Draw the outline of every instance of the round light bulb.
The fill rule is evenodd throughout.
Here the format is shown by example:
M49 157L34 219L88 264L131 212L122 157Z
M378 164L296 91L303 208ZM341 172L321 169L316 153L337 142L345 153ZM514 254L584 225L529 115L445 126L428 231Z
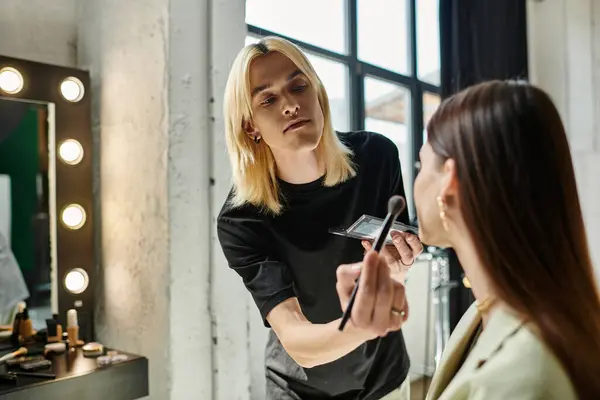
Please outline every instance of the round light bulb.
M21 74L17 69L10 67L5 67L0 70L0 89L8 94L15 94L21 91L24 85L24 80Z
M69 271L66 275L64 281L65 286L69 292L75 294L79 294L85 291L89 284L89 276L86 271L80 268L76 268Z
M83 97L85 92L83 84L80 80L74 77L68 77L61 83L60 87L60 91L63 97L67 100L71 102L76 102L80 101Z
M62 215L62 222L67 228L75 230L81 228L85 224L86 216L85 210L81 206L77 204L72 204L64 208Z
M76 165L82 160L83 156L83 148L80 143L76 140L72 139L68 139L61 143L59 150L59 155L62 161L67 164L72 165Z

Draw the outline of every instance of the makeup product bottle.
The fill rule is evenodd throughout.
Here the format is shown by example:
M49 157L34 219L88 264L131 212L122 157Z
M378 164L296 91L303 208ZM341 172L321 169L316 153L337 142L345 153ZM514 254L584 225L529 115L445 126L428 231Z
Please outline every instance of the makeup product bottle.
M69 348L74 348L77 346L79 338L79 329L77 317L77 312L74 308L67 311L67 326L68 342Z
M16 346L20 344L19 339L21 327L21 322L23 318L23 313L27 305L23 302L19 302L18 305L18 310L13 322L13 327L11 336L11 340L12 344Z
M47 329L47 342L50 343L61 342L63 334L62 327L55 319L46 319Z
M33 336L33 328L31 319L29 317L29 313L27 308L25 308L22 314L22 318L20 322L20 335L25 341Z
M83 345L82 349L84 356L89 357L95 357L100 356L104 354L104 347L102 344L95 342L91 342L84 345Z
M45 356L51 353L55 353L58 354L63 353L65 352L67 347L65 343L66 342L60 342L56 343L52 343L46 344L44 350L44 354Z

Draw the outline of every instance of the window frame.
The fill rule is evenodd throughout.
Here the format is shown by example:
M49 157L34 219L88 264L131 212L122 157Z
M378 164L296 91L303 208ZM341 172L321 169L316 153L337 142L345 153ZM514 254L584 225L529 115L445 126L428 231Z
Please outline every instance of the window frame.
M309 52L315 55L345 64L348 68L349 74L348 81L350 124L350 130L365 130L365 103L364 80L367 76L403 86L410 92L410 128L412 147L410 165L414 167L411 175L413 182L404 182L404 185L412 185L418 172L419 162L419 152L423 142L423 119L424 115L423 97L426 92L440 95L440 86L419 80L418 71L418 49L417 26L417 0L406 0L408 9L408 36L410 75L401 74L363 61L358 58L358 9L357 0L346 0L346 30L347 54L338 53L324 48L253 25L247 23L247 34L258 37L271 36L279 36L292 42ZM415 215L413 209L410 214Z

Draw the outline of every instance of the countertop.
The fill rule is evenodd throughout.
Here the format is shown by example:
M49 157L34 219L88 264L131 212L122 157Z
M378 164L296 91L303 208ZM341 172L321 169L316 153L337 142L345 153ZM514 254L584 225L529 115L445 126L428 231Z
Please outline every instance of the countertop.
M0 381L0 400L30 400L34 399L55 400L75 399L96 400L131 400L140 398L148 395L148 360L144 357L124 352L116 351L127 356L127 360L105 366L97 366L96 357L85 357L80 347L66 352L47 357L53 364L49 368L35 372L46 373L50 372L56 375L55 379L34 378L18 376L16 384L8 382ZM7 366L3 364L0 368L0 374L6 374ZM0 356L9 352L1 351ZM19 371L18 367L9 369Z

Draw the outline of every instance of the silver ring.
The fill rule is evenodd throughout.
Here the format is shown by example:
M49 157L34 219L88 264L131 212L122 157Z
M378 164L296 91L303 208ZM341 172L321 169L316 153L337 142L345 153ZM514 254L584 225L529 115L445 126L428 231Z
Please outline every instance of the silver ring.
M406 315L405 311L399 311L393 308L392 307L391 311L393 314L403 317Z
M404 264L404 263L401 259L397 261L401 262L399 263L406 267L409 267L413 265L415 261L415 260L414 258L411 264Z

